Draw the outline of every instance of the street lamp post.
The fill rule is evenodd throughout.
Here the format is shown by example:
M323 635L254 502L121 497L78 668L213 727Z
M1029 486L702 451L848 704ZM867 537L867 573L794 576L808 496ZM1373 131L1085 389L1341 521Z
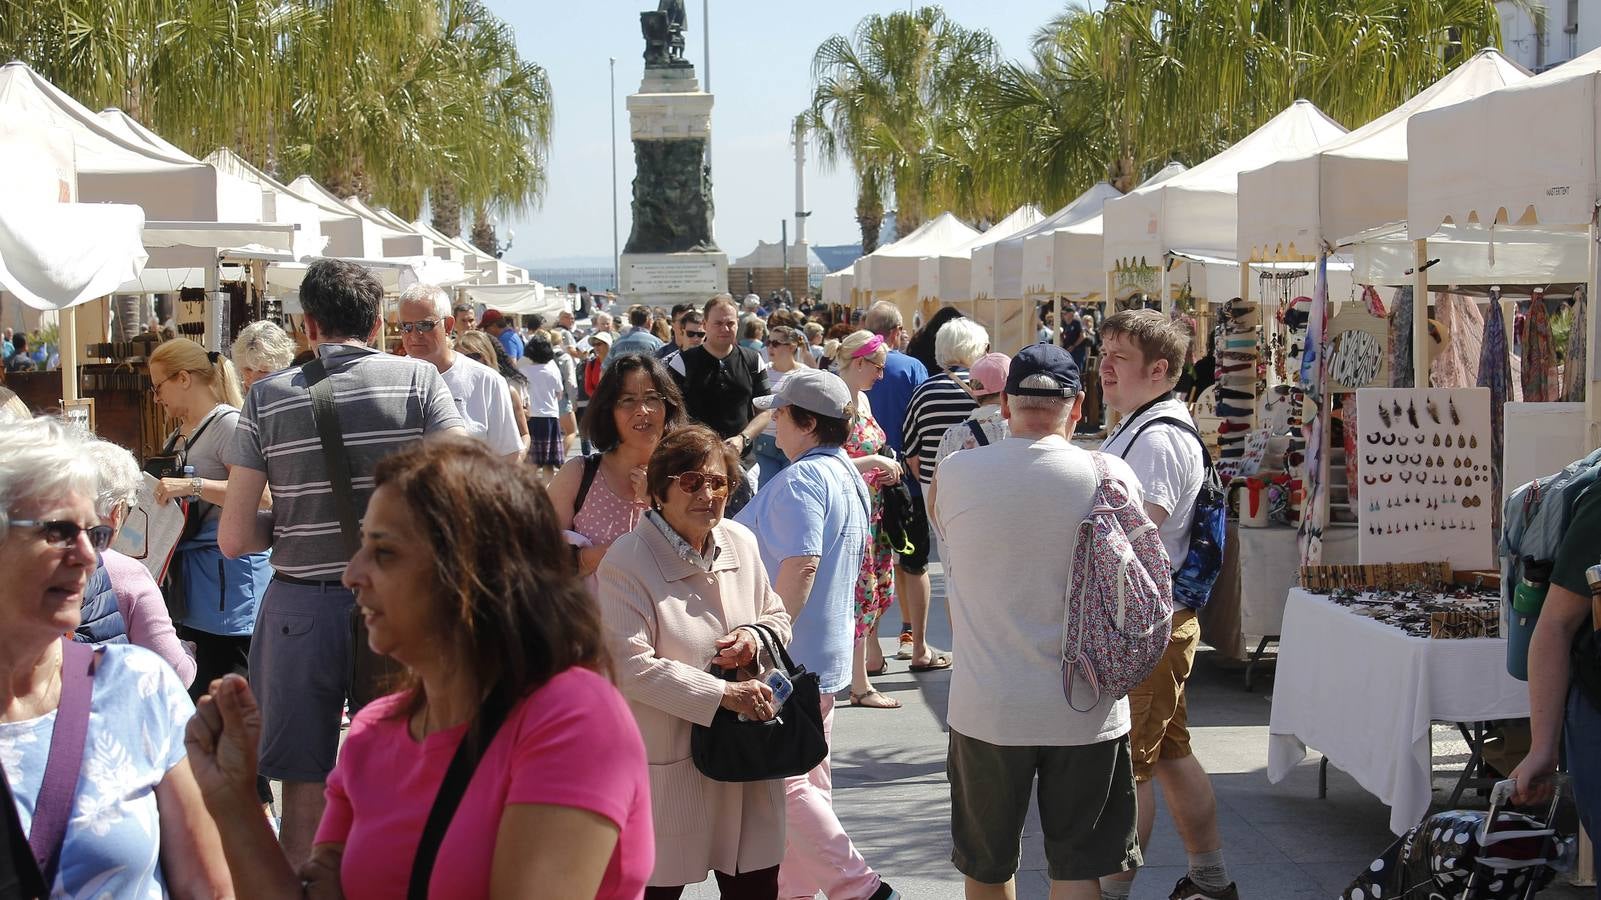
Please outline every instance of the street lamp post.
M612 170L611 181L613 232L613 267L614 271L613 290L620 288L620 273L618 201L617 147L616 124L617 115L616 108L615 70L616 57L609 57L610 73L611 135L611 156Z

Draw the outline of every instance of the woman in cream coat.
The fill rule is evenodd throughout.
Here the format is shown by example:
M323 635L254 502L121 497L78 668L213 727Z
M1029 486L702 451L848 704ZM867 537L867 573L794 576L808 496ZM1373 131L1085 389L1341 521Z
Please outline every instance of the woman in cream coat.
M722 517L729 489L742 475L736 455L708 428L693 425L665 435L649 461L647 484L653 507L634 529L615 541L599 567L599 598L617 671L618 686L628 699L645 742L649 766L657 854L645 900L670 900L714 871L724 898L771 900L777 896L777 872L785 848L783 780L721 783L702 776L690 757L690 734L694 724L709 725L720 707L761 721L776 714L771 689L748 669L741 681L727 681L707 669L747 668L756 657L757 640L750 623L768 624L787 645L792 625L778 594L770 586L751 531Z

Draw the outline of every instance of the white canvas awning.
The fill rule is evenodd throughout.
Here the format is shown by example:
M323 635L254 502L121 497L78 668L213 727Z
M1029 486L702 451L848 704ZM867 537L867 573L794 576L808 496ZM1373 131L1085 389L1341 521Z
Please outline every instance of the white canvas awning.
M936 255L963 244L978 236L979 232L967 226L947 211L927 222L900 240L882 247L856 261L853 268L857 290L876 294L897 291L910 291L915 299L918 271L917 261L922 257Z
M1042 212L1031 203L1019 208L986 231L966 242L937 255L928 256L919 260L918 275L919 298L939 302L952 303L973 299L972 284L976 250L996 244L1029 228L1041 220Z
M148 258L142 242L143 212L136 206L123 204L21 203L0 199L0 288L16 296L24 304L38 310L64 309L110 294L126 281L138 276Z
M1059 296L1078 298L1098 297L1105 292L1105 275L1102 262L1103 214L1105 203L1123 195L1109 184L1102 182L1093 187L1060 213L1053 224L1037 228L1023 235L1015 283L1020 297ZM1140 185L1157 185L1185 171L1187 167L1172 161Z
M970 291L974 299L1002 298L1019 299L1025 296L1025 246L1030 238L1099 213L1105 200L1122 195L1108 183L1100 182L1085 191L1067 205L1030 226L996 242L976 248L973 252Z
M1428 259L1437 261L1427 271L1432 284L1465 286L1566 284L1587 282L1588 244L1587 228L1572 226L1505 226L1485 227L1447 224L1427 239ZM1392 223L1354 236L1344 241L1340 252L1349 254L1353 262L1353 276L1359 283L1401 286L1414 284L1415 245L1408 235L1406 223Z
M298 196L284 184L254 166L227 148L221 148L206 156L205 161L219 170L250 183L261 193L262 221L299 225L291 252L296 259L326 254L330 238L322 233L320 209L314 204Z
M549 289L538 281L524 284L469 286L463 290L472 301L507 314L522 315L538 314L545 316L553 316L566 309L566 293Z
M1407 225L1412 239L1430 238L1446 220L1456 224L1589 225L1599 199L1597 137L1601 123L1601 50L1595 50L1534 77L1456 104L1416 115L1408 121L1408 146L1414 165L1408 176Z
M1239 294L1240 282L1239 264L1235 259L1188 251L1171 251L1169 255L1170 264L1169 283L1175 287L1188 283L1194 297L1216 303L1224 302ZM1349 255L1330 255L1328 262L1328 295L1331 300L1340 301L1357 298L1357 282L1353 277L1353 264ZM1269 273L1305 272L1303 294L1312 294L1314 263L1302 261L1256 261L1248 264L1253 278Z
M786 255L789 267L795 268L804 266L809 273L818 274L826 273L826 266L809 247L795 243L788 244L787 254L781 244L758 241L756 247L749 253L729 263L730 267L753 268L784 268Z
M854 274L850 268L824 276L822 283L822 295L825 303L850 305L853 301L852 295L854 290Z
M1321 243L1406 218L1406 189L1408 173L1407 121L1416 114L1476 97L1510 84L1526 81L1530 76L1526 70L1494 48L1482 50L1447 75L1391 111L1307 154L1239 174L1239 254L1250 259L1315 260Z
M1102 260L1104 272L1121 266L1158 267L1168 251L1179 249L1225 258L1234 256L1237 246L1237 190L1239 173L1280 160L1305 155L1345 133L1345 129L1307 101L1299 100L1231 147L1180 174L1157 184L1143 185L1105 204Z

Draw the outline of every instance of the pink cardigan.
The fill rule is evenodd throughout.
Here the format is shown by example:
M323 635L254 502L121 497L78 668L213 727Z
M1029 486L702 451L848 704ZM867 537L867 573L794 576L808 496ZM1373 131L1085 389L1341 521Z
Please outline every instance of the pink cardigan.
M645 742L655 823L656 861L651 886L676 886L702 882L710 869L730 874L777 866L783 858L785 809L782 780L741 783L715 782L702 775L690 759L691 726L709 724L720 705L724 681L706 670L716 651L714 641L739 625L760 622L772 626L787 646L792 625L778 594L770 587L753 534L743 526L726 519L712 531L718 554L708 574L681 558L653 523L643 518L634 529L614 542L599 567L599 597L619 687L629 702Z
M174 669L185 687L190 687L196 675L196 664L189 649L178 639L159 587L143 564L108 548L102 555L106 571L117 599L118 607L124 621L129 642L154 651Z

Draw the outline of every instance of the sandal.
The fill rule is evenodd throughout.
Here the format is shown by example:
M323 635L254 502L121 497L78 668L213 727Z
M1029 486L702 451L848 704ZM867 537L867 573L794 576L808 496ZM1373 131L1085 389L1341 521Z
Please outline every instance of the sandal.
M923 664L914 664L908 667L910 672L917 673L922 673L950 669L952 665L951 657L936 653L931 656L929 663Z
M902 704L897 700L881 693L876 689L871 689L861 694L850 692L850 705L854 707L861 707L877 709L894 709L901 708ZM879 697L881 702L871 703L867 702L869 698Z
M887 659L876 669L867 669L866 674L872 677L878 677L886 674L888 666Z

